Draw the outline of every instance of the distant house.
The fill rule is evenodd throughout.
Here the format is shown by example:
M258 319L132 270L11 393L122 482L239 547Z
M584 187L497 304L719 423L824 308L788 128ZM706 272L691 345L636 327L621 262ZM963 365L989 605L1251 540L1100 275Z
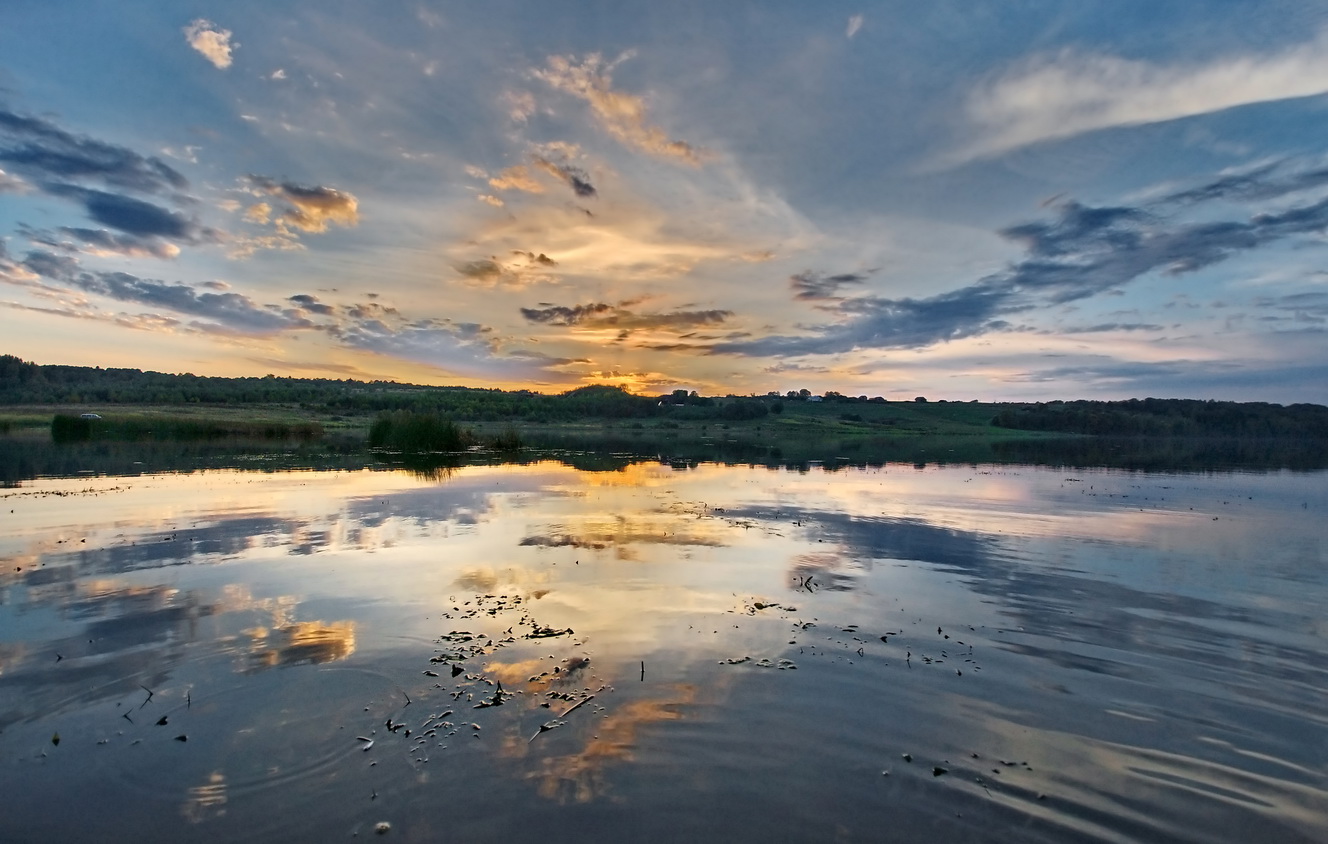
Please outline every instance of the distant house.
M86 420L98 420L102 419L101 415L94 413L83 413L79 418Z
M813 395L806 397L806 401L811 402L822 402L823 400L822 396Z

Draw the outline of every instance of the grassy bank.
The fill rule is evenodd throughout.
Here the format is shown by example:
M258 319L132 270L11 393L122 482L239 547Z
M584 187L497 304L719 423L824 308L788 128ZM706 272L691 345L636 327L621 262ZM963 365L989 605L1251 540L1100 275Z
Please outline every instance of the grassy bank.
M989 420L1008 405L987 403L897 402L839 404L790 401L782 402L781 411L754 419L728 420L676 418L670 415L638 419L615 419L591 416L553 422L522 420L480 420L456 416L448 418L452 424L471 430L482 443L514 430L527 443L546 435L646 431L688 439L751 437L773 440L844 438L890 439L924 437L1037 438L1046 434L993 428ZM368 441L373 424L383 416L378 413L320 413L293 404L195 405L123 406L110 405L18 406L0 410L0 427L8 426L11 433L48 430L56 414L75 416L91 412L102 416L108 430L117 424L126 431L164 429L224 430L240 435L283 426L290 431L314 425L325 434Z

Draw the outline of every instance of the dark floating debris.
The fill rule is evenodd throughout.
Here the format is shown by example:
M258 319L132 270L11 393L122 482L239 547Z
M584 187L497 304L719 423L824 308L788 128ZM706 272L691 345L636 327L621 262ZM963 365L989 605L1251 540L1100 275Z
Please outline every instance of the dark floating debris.
M164 715L157 720L156 725L161 726L167 725L168 721L168 716Z
M187 742L187 735L182 734L175 737L174 740L181 742Z
M550 627L543 627L536 625L530 633L525 636L529 639L548 638L574 634L573 628L558 629Z
M60 736L58 732L54 732L52 736L51 741L52 745L58 746L60 742Z
M934 766L932 771L934 777L938 777L949 773L948 769L941 766Z

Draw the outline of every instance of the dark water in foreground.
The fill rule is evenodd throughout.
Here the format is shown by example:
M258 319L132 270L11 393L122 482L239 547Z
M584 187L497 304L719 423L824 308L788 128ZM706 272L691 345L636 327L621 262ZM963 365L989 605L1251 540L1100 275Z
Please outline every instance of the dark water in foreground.
M689 468L639 464L596 474L555 463L460 468L431 479L396 471L210 472L26 481L0 497L0 841L331 841L373 837L375 824L390 823L386 841L1324 841L1328 832L1328 472L1150 474L1021 466L769 469L702 464Z

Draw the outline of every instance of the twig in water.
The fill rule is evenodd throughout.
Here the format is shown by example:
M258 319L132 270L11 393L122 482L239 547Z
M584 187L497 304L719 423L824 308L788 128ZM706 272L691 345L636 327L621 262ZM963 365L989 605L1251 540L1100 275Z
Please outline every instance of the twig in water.
M560 719L564 719L572 712L589 701L594 699L595 695L593 694L575 704L558 716Z

